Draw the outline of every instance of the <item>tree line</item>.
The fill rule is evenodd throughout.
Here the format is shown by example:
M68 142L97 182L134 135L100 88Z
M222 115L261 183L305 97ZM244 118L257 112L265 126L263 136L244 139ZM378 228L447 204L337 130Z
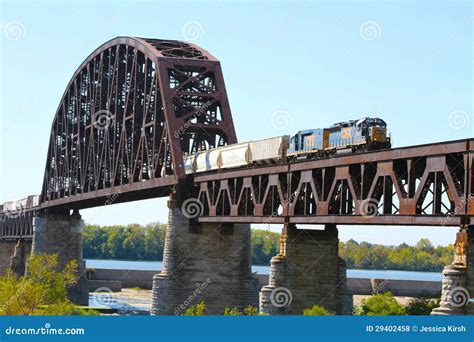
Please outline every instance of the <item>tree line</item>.
M444 266L450 264L453 259L454 248L452 244L445 246L435 246L427 239L421 239L416 245L412 246L401 244L397 246L388 246L363 242L359 243L353 240L339 243L339 254L346 262L349 269L380 269L440 272ZM84 257L88 259L108 259L131 260L162 261L163 255L166 225L158 223L154 223L144 226L134 224L123 226L107 226L87 225L84 229ZM277 254L279 249L279 233L258 229L253 229L251 243L253 265L269 265L271 258Z

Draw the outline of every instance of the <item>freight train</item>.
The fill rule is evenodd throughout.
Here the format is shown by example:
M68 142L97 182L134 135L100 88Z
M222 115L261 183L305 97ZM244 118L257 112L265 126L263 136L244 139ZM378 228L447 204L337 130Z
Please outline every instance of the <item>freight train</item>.
M387 130L387 125L383 119L366 117L360 119L337 123L328 128L301 130L292 136L286 135L255 141L244 142L211 149L184 156L185 172L189 174L226 169L236 168L254 165L262 165L275 164L304 159L323 158L345 153L354 153L389 148L391 147L391 139Z

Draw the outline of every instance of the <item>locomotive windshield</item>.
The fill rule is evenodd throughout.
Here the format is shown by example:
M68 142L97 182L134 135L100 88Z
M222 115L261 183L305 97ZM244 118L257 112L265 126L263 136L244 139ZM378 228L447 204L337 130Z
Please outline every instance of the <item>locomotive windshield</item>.
M371 127L375 126L377 127L381 127L385 128L387 126L386 125L385 121L379 118L365 118L357 121L356 126L361 127Z
M376 118L370 118L372 119L368 119L368 122L369 126L386 127L386 123L382 119Z

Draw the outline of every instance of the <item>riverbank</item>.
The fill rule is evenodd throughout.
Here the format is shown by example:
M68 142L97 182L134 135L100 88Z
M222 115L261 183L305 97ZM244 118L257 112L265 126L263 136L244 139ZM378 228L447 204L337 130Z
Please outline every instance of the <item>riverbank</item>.
M124 288L121 292L107 293L90 293L90 306L114 308L116 312L111 315L149 315L152 302L152 290L147 290L132 288ZM396 296L395 298L400 305L407 306L408 304L414 297L400 296ZM367 295L353 295L353 306L360 306L363 300L370 296Z
M347 281L347 285L350 292L355 295L368 295L385 291L389 291L396 296L429 296L438 297L441 293L441 280L410 280L382 278L354 278L348 277ZM114 292L118 292L123 288L139 288L151 290L153 281L153 276L159 272L159 270L154 271L146 270L142 270L94 269L88 269L87 274L89 281L89 291L94 291L98 288L107 288ZM269 274L256 274L259 281L259 286L262 287L268 284Z

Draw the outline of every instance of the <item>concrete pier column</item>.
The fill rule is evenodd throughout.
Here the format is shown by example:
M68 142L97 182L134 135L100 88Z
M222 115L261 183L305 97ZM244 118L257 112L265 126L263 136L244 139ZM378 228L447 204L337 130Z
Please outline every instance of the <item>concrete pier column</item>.
M251 271L251 259L250 226L246 224L225 225L205 223L201 224L194 222L184 215L178 202L171 199L168 203L169 211L168 225L166 233L162 272L153 277L153 299L151 315L183 315L189 307L204 301L206 308L206 314L222 314L225 308L237 307L242 309L249 305L258 307L258 279Z
M15 241L11 240L0 239L0 276L5 275L8 269L9 271L11 264L11 258L14 254L15 248Z
M32 254L42 253L51 254L58 254L59 267L63 267L72 260L76 261L78 265L78 270L80 277L76 285L68 289L68 297L75 303L81 305L88 305L88 285L82 251L83 244L82 235L82 229L84 224L78 211L74 211L71 215L69 210L64 210L51 213L47 213L34 218L33 225L34 232L33 237Z
M26 269L26 264L28 259L31 254L32 245L32 241L26 240L21 238L16 241L13 255L10 260L10 267L13 272L19 276L24 276Z
M443 269L442 289L440 306L432 311L431 315L474 315L474 303L469 299L474 298L474 226L462 226L456 236L454 262Z
M272 315L302 315L304 309L310 308L314 305L319 305L336 314L348 315L352 314L352 295L348 292L346 274L346 264L338 255L338 232L335 225L326 225L325 230L312 230L298 229L294 226L288 224L283 230L279 256L272 257L269 284L260 290L260 312Z

